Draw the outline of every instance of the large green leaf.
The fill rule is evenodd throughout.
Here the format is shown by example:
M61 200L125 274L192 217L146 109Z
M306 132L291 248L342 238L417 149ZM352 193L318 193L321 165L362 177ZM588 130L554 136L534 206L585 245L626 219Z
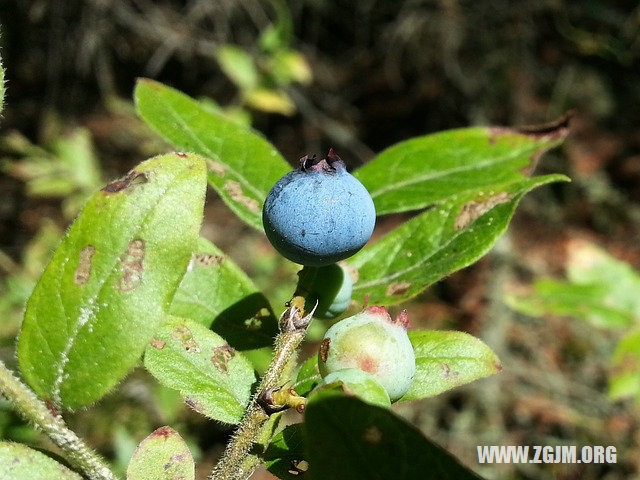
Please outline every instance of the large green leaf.
M234 424L239 421L250 398L252 385L256 381L252 364L239 352L234 349L222 338L205 327L192 320L169 316L156 332L145 352L144 365L163 385L180 391L188 405L202 414L225 423Z
M445 391L470 382L477 379L497 373L502 369L501 363L496 355L488 346L478 339L466 333L454 331L410 331L408 332L416 357L416 373L412 386L399 401L406 401L433 396Z
M362 302L368 293L371 303L389 305L399 303L423 291L426 287L458 269L468 266L487 252L506 229L517 205L525 193L541 185L567 179L561 175L548 175L504 184L495 184L491 190L467 192L432 208L405 223L377 242L364 248L347 262L358 270L358 280L353 287L353 298Z
M325 480L385 480L389 479L410 480L418 479L427 480L457 480L478 479L479 477L459 463L453 456L426 438L414 427L398 417L388 409L367 404L354 397L344 397L338 388L321 389L310 398L305 411L305 440L310 479Z
M140 79L136 85L135 98L139 114L149 125L167 140L181 150L195 152L209 158L209 181L222 198L239 217L253 227L262 230L261 209L267 194L276 181L291 169L276 149L260 135L233 122L209 111L187 95L149 79Z
M18 356L23 376L39 395L70 408L77 408L98 400L126 375L139 359L147 343L164 318L172 297L183 276L196 243L202 217L206 184L205 162L196 155L172 154L154 158L141 164L124 178L108 185L91 197L59 246L28 301L18 345Z
M257 288L249 277L227 256L208 240L200 238L189 267L173 299L170 310L173 315L194 320L218 333L233 347L240 350L253 349L271 345L278 331L277 321L266 298Z
M158 428L143 440L136 449L127 468L126 480L195 480L195 468L194 461L187 445L178 433L168 426Z
M533 171L540 156L543 152L561 143L568 131L564 122L555 127L529 131L499 128L473 127L446 131L415 138L399 143L387 149L354 173L369 191L374 201L378 215L419 209L449 200L467 191L494 190L494 185L522 180Z
M44 454L21 444L6 442L0 442L0 479L5 480L82 480L81 476Z

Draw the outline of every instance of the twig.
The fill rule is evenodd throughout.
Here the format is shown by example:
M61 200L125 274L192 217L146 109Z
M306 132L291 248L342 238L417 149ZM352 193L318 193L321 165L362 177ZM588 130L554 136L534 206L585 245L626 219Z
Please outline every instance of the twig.
M252 399L238 428L219 462L214 469L210 477L211 480L235 480L247 478L255 467L255 462L245 462L265 423L269 419L269 415L265 409L264 401L266 394L278 390L284 380L290 373L291 366L295 360L298 346L302 342L313 313L304 316L304 297L296 296L290 303L290 307L284 312L280 319L280 334L276 337L274 358L262 379L256 394Z
M14 405L16 409L26 420L31 422L42 431L59 447L70 464L91 480L118 480L102 458L92 450L72 431L68 428L59 414L53 412L25 385L0 361L0 392Z

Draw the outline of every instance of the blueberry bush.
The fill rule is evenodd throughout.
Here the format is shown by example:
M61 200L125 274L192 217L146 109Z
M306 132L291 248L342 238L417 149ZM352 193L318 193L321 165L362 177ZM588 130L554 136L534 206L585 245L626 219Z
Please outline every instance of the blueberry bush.
M391 404L429 397L502 370L500 361L487 344L463 332L413 330L404 310L392 320L387 309L412 298L442 278L482 258L505 231L522 196L548 183L568 180L562 175L532 176L543 152L560 144L568 132L566 118L546 126L517 129L498 127L463 128L413 138L389 147L351 175L333 150L323 159L305 156L296 171L268 141L245 125L220 116L204 104L154 80L140 79L133 94L139 116L177 151L145 160L123 177L106 185L90 197L62 240L28 300L17 347L21 380L0 364L0 390L26 419L45 432L64 454L64 461L16 443L0 442L0 479L116 478L109 465L64 424L63 412L92 406L110 392L138 365L146 369L159 383L178 392L192 410L236 430L210 477L218 480L246 479L261 462L279 478L341 479L400 478L464 479L478 476L392 411ZM302 265L297 287L286 305L273 305L231 258L199 234L208 184L240 219L265 234L282 255ZM138 445L126 471L127 479L194 479L194 459L180 433L167 425L154 431ZM339 320L326 333L317 354L299 361L297 351L314 316ZM376 241L369 241L376 215L404 214L408 220ZM273 354L267 369L257 368L254 352L272 346ZM279 422L288 408L301 414L296 422Z

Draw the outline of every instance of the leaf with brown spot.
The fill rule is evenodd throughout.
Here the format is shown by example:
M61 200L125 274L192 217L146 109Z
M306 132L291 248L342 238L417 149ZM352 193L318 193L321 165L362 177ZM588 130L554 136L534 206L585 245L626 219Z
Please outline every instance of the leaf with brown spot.
M51 399L55 405L78 408L96 401L109 391L136 365L158 326L162 323L172 297L184 275L196 244L201 223L206 189L206 169L203 158L193 155L182 157L171 154L156 157L140 164L125 182L136 188L110 186L91 197L55 252L28 301L18 345L18 358L23 376L37 394Z
M18 443L4 442L0 442L0 479L5 480L82 480L81 476L41 452Z
M183 151L193 151L209 159L209 182L223 200L239 218L262 232L261 209L267 194L276 181L292 169L281 155L262 135L210 111L195 100L176 90L149 79L139 79L136 86L135 99L138 112L144 121L165 139Z
M78 265L74 273L74 282L79 285L85 285L89 279L91 272L92 267L91 262L93 256L95 252L95 247L92 245L88 245L82 249L79 254Z
M493 189L494 185L525 180L531 174L541 155L562 142L568 134L566 118L553 125L540 128L528 127L521 129L498 127L475 127L444 131L410 139L391 146L354 173L370 192L378 215L421 209L432 205L453 201L460 192L473 191L488 191Z
M488 252L495 242L505 231L520 200L527 192L547 183L566 180L563 175L549 175L502 184L495 184L489 192L475 190L457 194L455 199L432 208L406 222L375 243L368 245L349 259L348 263L358 270L359 277L353 288L352 298L363 303L367 295L371 304L394 305L421 293L426 287L457 270L471 264Z
M248 350L272 345L273 339L277 333L277 321L266 298L258 289L253 282L235 263L213 244L206 239L200 238L192 260L172 301L170 313L177 316L194 320L212 330L226 339L231 346L239 350Z
M433 396L460 385L488 376L498 373L502 368L499 360L495 353L482 341L464 332L448 331L428 331L409 331L409 337L413 345L416 358L416 372L411 389L398 401L408 401Z
M205 327L192 320L175 317L167 317L163 325L156 331L155 336L165 343L164 348L157 349L150 345L145 352L144 365L157 380L164 385L179 391L185 397L185 402L197 411L211 418L233 425L239 421L249 400L255 376L251 363L239 352L230 347L224 339Z
M170 427L166 426L159 428L142 440L134 452L127 469L126 480L195 480L195 466L193 458L186 444L180 435Z

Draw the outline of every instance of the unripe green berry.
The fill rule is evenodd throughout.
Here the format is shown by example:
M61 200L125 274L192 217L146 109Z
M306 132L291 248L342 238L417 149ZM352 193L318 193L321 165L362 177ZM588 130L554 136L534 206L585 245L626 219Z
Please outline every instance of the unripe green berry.
M345 268L336 264L332 264L324 267L305 267L299 274L300 278L299 287L306 298L306 310L311 311L317 302L317 307L314 314L315 317L329 319L334 318L342 314L348 307L351 300L353 280Z
M354 368L369 373L378 383L384 387L392 401L399 399L409 390L416 372L415 355L406 331L407 319L405 310L395 320L391 319L385 307L372 306L353 316L336 323L326 332L320 348L318 363L320 374L324 377L339 370Z
M343 382L346 392L354 395L366 402L372 404L387 407L391 405L390 399L386 390L368 373L358 369L343 369L326 375L320 385L326 385L335 382Z

